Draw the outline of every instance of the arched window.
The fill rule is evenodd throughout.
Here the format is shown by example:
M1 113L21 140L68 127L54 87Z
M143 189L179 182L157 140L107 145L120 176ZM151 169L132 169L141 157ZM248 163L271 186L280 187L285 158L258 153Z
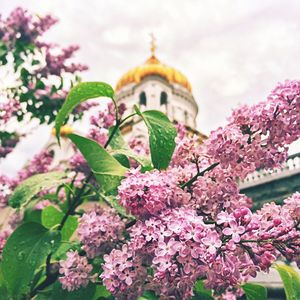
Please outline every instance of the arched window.
M184 111L184 117L186 126L188 123L188 112L186 111Z
M160 100L160 105L166 105L168 102L167 97L167 93L163 91L162 93L161 91Z
M139 98L139 104L141 105L145 105L146 106L147 105L147 101L145 92L144 91L140 93Z

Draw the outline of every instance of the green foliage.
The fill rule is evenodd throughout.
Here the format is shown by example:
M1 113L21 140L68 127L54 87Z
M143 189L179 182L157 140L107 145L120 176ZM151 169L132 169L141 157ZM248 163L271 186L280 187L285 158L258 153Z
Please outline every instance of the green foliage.
M48 255L56 251L59 245L61 237L60 236L60 232L56 231L50 231L38 223L31 223L26 223L17 228L9 238L4 248L3 253L2 270L8 293L15 299L22 299L21 295L28 293L30 289L30 285L34 277L36 270L44 264Z
M159 299L153 291L145 291L141 297L140 296L138 300L157 300Z
M68 292L67 290L63 290L60 283L56 282L54 285L53 290L51 297L51 299L68 300L77 300L92 299L96 292L96 285L92 283L89 283L87 287L83 288L81 288L72 292Z
M124 139L120 131L121 130L117 130L114 135L110 143L110 146L112 150L112 152L111 152L113 155L118 154L124 155L135 160L136 161L142 166L142 170L148 170L152 169L151 161L147 158L139 155L132 151ZM111 127L109 130L110 135L115 127Z
M66 174L62 172L51 172L47 173L35 175L27 179L20 184L14 191L12 195L9 200L9 205L14 208L19 208L22 206L26 206L34 196L40 192L41 190L57 186L63 183L66 178Z
M2 269L2 265L0 261L0 300L3 300L8 299L7 291L4 279Z
M168 166L172 157L176 145L175 142L175 138L177 134L176 128L174 126L169 120L166 115L159 111L152 110L141 112L135 105L135 109L138 115L140 115L144 121L148 129L149 135L149 140L151 155L152 162L154 167L158 169L166 169Z
M105 298L108 299L106 298L110 298L112 297L110 292L107 290L105 286L101 285L97 285L95 293L93 298L92 299L92 300L96 300Z
M212 291L205 288L204 285L203 280L199 280L195 282L194 290L195 296L192 297L193 300L213 300L214 298L212 295Z
M62 220L64 216L64 213L59 211L55 207L51 206L49 206L44 209L43 209L41 218L42 224L46 228L50 229L56 225L59 225ZM61 231L61 236L62 240L69 240L72 235L75 231L78 225L78 222L76 217L72 216L68 216L68 217Z
M78 84L70 90L70 91L61 109L57 115L55 122L56 134L59 143L60 140L60 129L68 115L73 111L76 106L85 101L89 99L100 97L108 97L113 99L114 92L111 86L105 83L101 82L84 82Z
M278 271L283 282L285 292L287 300L296 300L300 299L300 276L298 272L292 267L288 265L278 264L274 268Z
M77 147L87 161L90 167L94 173L98 182L100 183L102 190L108 192L115 189L118 185L120 180L125 173L128 169L123 166L100 145L96 142L90 139L74 134L67 135Z
M129 219L134 219L134 217L126 212L125 208L118 203L118 201L114 195L109 195L109 196L101 194L100 193L101 198L113 208L117 211L120 215Z
M246 283L241 286L245 293L247 300L267 300L267 289L264 287L260 285L251 283Z

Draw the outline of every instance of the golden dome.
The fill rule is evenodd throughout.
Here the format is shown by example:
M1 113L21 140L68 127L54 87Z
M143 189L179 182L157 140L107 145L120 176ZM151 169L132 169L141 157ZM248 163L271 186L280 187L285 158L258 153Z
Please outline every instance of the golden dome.
M179 71L171 67L161 63L156 57L153 50L151 57L143 64L129 71L122 76L118 82L116 86L116 91L120 90L123 87L129 84L134 83L138 84L144 78L151 75L157 75L162 77L170 83L175 83L180 85L185 88L190 92L192 91L191 85L187 78Z
M61 127L60 132L60 136L64 137L65 136L74 132L74 130L71 126L67 125L65 125ZM54 137L56 134L56 129L54 128L52 128L51 133Z

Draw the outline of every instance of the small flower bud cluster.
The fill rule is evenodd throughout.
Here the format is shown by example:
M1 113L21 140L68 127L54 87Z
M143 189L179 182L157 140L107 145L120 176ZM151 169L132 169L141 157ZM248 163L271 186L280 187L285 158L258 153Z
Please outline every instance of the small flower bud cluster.
M93 258L113 247L115 242L123 239L122 235L125 228L125 224L113 209L104 208L97 207L96 209L90 212L84 213L80 219L79 224L77 231L80 240L83 244L83 249L87 254L88 258Z
M91 273L93 268L91 264L89 264L87 258L83 256L79 256L78 251L71 251L67 253L67 260L60 260L60 266L59 273L63 275L62 277L59 277L59 281L61 282L63 289L67 289L68 291L72 291L81 287L87 286L89 282L92 278Z

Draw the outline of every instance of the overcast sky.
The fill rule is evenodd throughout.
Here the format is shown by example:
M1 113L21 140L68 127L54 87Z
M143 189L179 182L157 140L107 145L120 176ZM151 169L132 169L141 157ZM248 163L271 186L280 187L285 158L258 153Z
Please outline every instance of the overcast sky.
M40 14L51 13L61 21L48 32L46 38L61 45L78 44L81 48L77 56L78 61L87 64L90 68L83 76L84 80L94 80L105 81L114 86L121 75L131 68L145 61L149 54L149 33L153 31L158 41L157 57L162 61L182 71L191 82L194 96L199 106L198 129L205 133L225 123L226 118L230 113L231 109L242 103L255 103L264 99L277 82L287 79L299 79L300 61L300 1L296 0L183 0L109 0L37 0L0 0L0 11L5 17L15 6L22 6L33 12ZM23 142L14 156L9 160L20 159L26 153L36 151L32 149L32 141ZM0 166L0 171L9 169L8 164ZM46 139L44 135L41 139L41 144Z

